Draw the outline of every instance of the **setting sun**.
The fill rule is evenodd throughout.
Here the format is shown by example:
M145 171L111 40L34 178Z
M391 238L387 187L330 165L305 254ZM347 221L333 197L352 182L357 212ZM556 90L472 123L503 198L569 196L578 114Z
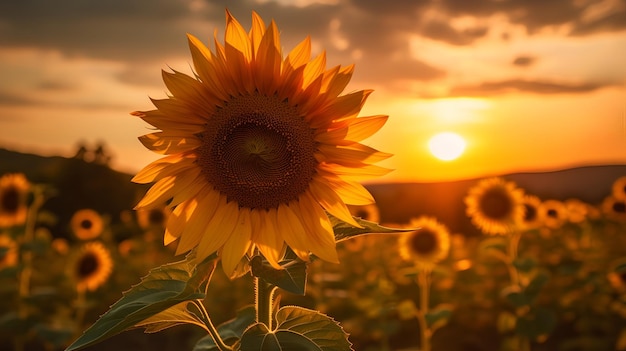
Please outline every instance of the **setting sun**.
M437 158L444 161L448 161L456 159L464 152L466 144L465 140L462 137L455 133L449 132L442 132L434 136L429 140L428 145L430 152Z

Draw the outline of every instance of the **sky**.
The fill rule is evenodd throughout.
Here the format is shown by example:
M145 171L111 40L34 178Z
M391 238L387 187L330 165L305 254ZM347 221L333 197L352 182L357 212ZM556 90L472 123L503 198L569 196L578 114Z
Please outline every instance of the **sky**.
M24 0L0 2L0 147L46 155L72 156L80 142L93 146L104 142L115 168L132 174L159 157L143 147L136 137L150 132L148 125L128 113L152 108L149 98L166 98L167 91L161 79L161 70L175 69L190 74L191 59L185 34L189 32L209 44L215 28L223 39L226 7L248 29L253 9L268 23L273 18L278 25L285 53L309 34L315 55L325 49L328 66L355 64L355 73L345 92L374 88L362 111L362 116L384 114L391 116L385 126L365 144L395 155L381 164L395 171L372 182L430 182L466 179L518 172L541 172L588 165L626 164L626 0L294 0L251 0L237 1L187 0ZM428 151L428 140L438 132L456 132L466 140L466 150L457 160L439 161Z

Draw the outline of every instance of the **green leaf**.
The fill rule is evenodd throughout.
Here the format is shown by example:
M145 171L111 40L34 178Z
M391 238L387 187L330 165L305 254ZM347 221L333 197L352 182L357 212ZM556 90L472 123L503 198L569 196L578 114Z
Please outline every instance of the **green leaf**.
M155 333L174 326L186 323L197 325L203 328L205 327L204 322L194 313L188 309L190 301L186 301L168 308L163 311L145 319L134 326L135 327L144 327L146 333Z
M425 314L426 324L432 329L436 329L445 325L451 316L453 310L453 306L449 304L442 304L432 309Z
M519 286L514 285L504 288L501 293L501 294L505 300L509 302L513 307L517 308L529 305L530 302L528 298L520 288Z
M534 308L527 314L519 318L517 322L516 329L518 334L522 335L534 340L541 336L544 336L550 333L554 328L556 324L556 317L555 313L544 308Z
M512 261L512 263L515 268L520 272L528 273L529 272L537 266L537 263L534 259L530 258L518 258Z
M256 313L254 305L250 305L239 310L236 317L218 326L217 331L223 341L227 342L231 340L236 340L240 339L245 330L250 326L255 323ZM207 335L198 341L194 347L193 351L219 351L219 349L215 343L211 335Z
M385 234L383 233L396 234L412 231L416 229L406 229L390 228L381 226L377 223L364 220L358 217L353 217L357 223L364 228L355 227L329 214L329 218L333 227L335 238L337 242L349 239L356 236L364 234L371 234L376 233Z
M76 350L92 345L119 333L141 325L143 321L172 307L186 301L205 298L205 289L216 264L216 255L212 255L197 265L193 251L185 260L164 265L150 271L147 276L143 278L141 282L125 292L123 297L119 300L72 344L68 347L67 351Z
M280 309L276 315L277 328L271 332L264 324L258 323L247 329L241 337L241 350L252 351L292 351L302 350L321 351L348 351L352 349L346 334L340 325L331 318L318 312L295 306L287 306Z
M492 236L494 237L489 237L481 241L479 245L478 250L488 252L491 250L497 250L502 252L506 252L507 246L507 242L505 237L501 236Z
M255 256L250 260L250 265L253 275L260 278L266 282L276 286L287 291L295 294L304 295L307 281L307 267L306 263L296 258L287 260L287 264L283 265L284 269L279 270L272 267L260 256ZM282 264L284 261L278 262Z
M525 294L531 302L535 300L544 285L548 282L549 278L549 274L545 271L541 270L535 274L524 291Z

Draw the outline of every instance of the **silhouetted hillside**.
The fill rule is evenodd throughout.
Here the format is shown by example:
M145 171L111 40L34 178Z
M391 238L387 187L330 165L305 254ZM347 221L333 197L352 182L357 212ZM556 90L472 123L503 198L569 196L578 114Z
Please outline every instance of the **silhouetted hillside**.
M110 216L113 221L117 219L121 211L131 209L146 190L148 186L135 184L130 181L131 175L112 170L107 165L90 162L75 158L49 157L21 153L0 149L0 174L11 172L23 172L33 183L46 183L52 185L59 191L59 195L46 203L46 208L58 215L61 223L66 223L73 212L78 209L88 207ZM465 214L465 206L463 200L469 189L477 183L479 179L458 181L425 183L405 183L371 184L367 186L376 200L380 210L382 223L406 223L412 217L423 215L431 215L443 222L453 231L470 235L479 234ZM528 193L536 195L543 199L559 199L576 198L596 206L611 192L611 186L616 179L626 174L626 165L609 165L574 168L560 171L536 173L522 173L503 175L505 179L513 181ZM65 234L66 228L55 228L61 233Z

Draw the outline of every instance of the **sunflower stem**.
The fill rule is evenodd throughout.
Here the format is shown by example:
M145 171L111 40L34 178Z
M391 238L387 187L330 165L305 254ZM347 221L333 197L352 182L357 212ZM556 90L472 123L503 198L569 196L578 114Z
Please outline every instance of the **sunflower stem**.
M419 310L417 315L420 328L420 351L430 351L431 348L430 341L432 335L432 331L427 324L426 317L429 311L430 288L431 282L431 268L422 267L419 271L418 277L417 277L420 290Z
M274 293L278 287L264 281L258 277L254 277L255 289L255 296L256 318L257 323L262 323L266 325L269 330L273 330L272 320L273 322L273 309Z
M213 339L216 345L220 351L229 351L234 349L229 346L223 341L218 332L217 329L212 322L208 313L202 301L203 300L193 300L192 302L201 313L201 317L205 325L207 330Z
M509 258L507 266L508 265L509 272L510 274L511 284L519 287L521 283L520 280L519 272L514 265L515 260L517 259L519 242L522 234L518 231L514 231L509 237L508 254Z

